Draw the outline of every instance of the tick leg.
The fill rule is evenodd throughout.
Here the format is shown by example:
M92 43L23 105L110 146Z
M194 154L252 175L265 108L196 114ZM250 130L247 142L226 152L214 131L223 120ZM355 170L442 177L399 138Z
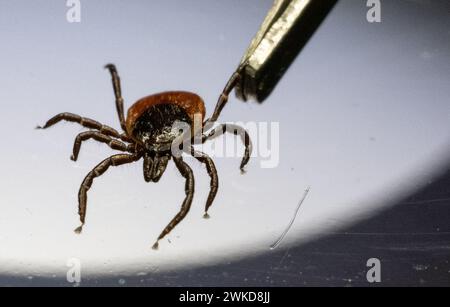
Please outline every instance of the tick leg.
M193 199L194 191L194 178L192 169L183 161L182 157L173 157L175 163L182 176L186 179L185 188L185 192L186 196L183 202L180 210L177 214L165 228L161 233L152 248L157 250L158 246L158 242L172 230L178 223L182 221L187 214L190 208Z
M110 137L110 136L101 133L96 131L86 131L78 134L75 140L73 148L73 153L70 160L76 161L77 160L82 142L87 141L85 140L93 139L99 142L107 144L111 149L118 150L126 152L135 153L134 146L136 145L130 144L126 144Z
M126 127L125 123L124 110L123 103L124 101L122 97L120 79L116 68L114 64L108 64L104 67L109 70L110 74L111 74L113 87L115 96L116 106L117 111L120 123L122 129L126 132Z
M208 211L209 208L212 204L217 193L218 189L219 181L217 171L214 163L212 159L208 155L204 153L199 151L195 151L193 147L191 147L191 154L198 160L205 165L208 173L211 179L210 182L210 191L207 200L205 208L204 218L209 218Z
M111 166L117 166L125 164L134 162L140 159L141 155L116 154L104 160L100 163L91 171L87 175L81 184L78 196L79 204L79 214L81 225L77 228L75 230L76 233L81 233L85 220L87 205L87 192L91 187L94 179L100 176L105 173L107 169Z
M222 124L216 128L206 135L202 135L202 143L217 137L225 133L225 132L229 133L233 133L235 135L240 135L241 139L245 146L245 150L243 158L241 162L240 167L241 171L244 172L244 167L248 162L250 158L252 151L252 143L250 138L246 130L238 125L230 124Z
M210 128L208 126L217 121L218 117L219 117L222 110L228 101L228 99L229 95L241 78L241 74L240 70L237 70L232 76L227 83L222 92L219 98L214 111L212 115L209 119L206 120L204 125L208 127L205 128L208 129Z
M120 133L113 128L102 124L94 120L87 118L82 117L78 115L71 113L65 112L56 115L47 121L44 126L38 126L37 129L45 129L50 127L56 124L61 121L75 122L86 128L99 130L103 134L117 138L119 138L129 143L130 139L125 135Z

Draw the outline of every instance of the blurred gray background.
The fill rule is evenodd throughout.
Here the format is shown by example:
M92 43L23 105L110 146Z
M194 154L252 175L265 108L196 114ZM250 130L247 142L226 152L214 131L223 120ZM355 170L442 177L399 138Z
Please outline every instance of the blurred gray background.
M102 145L85 143L77 163L69 161L74 137L83 129L73 124L62 124L41 132L33 128L59 112L70 111L119 128L109 74L101 67L110 61L117 65L122 81L122 89L127 107L142 96L166 90L189 90L202 96L210 113L219 94L270 7L272 1L81 1L81 23L67 23L65 1L0 1L0 33L2 40L0 67L3 145L1 162L0 277L1 285L66 285L67 260L78 258L82 266L82 285L368 285L365 276L367 258L377 257L382 261L383 285L448 285L450 250L448 167L450 144L450 77L450 6L447 1L382 1L382 23L372 24L366 21L366 1L341 0L264 104L241 103L233 97L222 114L222 121L279 122L279 164L270 169L261 168L262 156L253 157L244 176L238 172L239 158L215 158L221 185L208 222L201 218L209 182L205 169L192 159L187 159L196 174L196 194L191 212L155 253L149 246L178 209L183 197L183 180L172 164L158 184L144 183L140 162L112 170L96 181L89 193L87 222L84 233L77 237L72 231L78 224L76 195L82 178L96 163L114 152ZM312 188L290 233L274 252L268 247L282 233L307 185Z

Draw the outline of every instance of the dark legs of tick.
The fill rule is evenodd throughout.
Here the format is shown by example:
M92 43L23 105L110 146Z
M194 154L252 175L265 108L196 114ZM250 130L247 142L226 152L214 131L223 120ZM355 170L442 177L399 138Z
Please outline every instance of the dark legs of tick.
M252 143L247 131L243 128L237 125L231 124L221 124L213 130L208 134L202 136L202 143L217 137L225 133L225 132L229 133L233 133L235 135L240 135L241 139L245 146L245 150L243 158L240 165L241 172L245 172L244 167L248 162L250 158L252 151Z
M100 176L105 173L107 169L111 166L117 166L125 164L134 162L140 159L142 157L139 155L118 154L110 157L104 160L100 163L91 171L87 175L81 184L78 196L79 202L79 214L81 225L77 228L75 230L76 233L81 233L85 221L87 205L87 192L91 187L94 179Z
M234 88L240 80L241 78L241 73L239 69L232 75L232 76L227 83L224 88L219 98L214 111L211 117L204 122L205 129L209 129L212 125L215 121L216 122L222 110L228 101L229 95Z
M125 132L126 130L125 119L124 113L123 100L121 90L120 78L118 74L117 70L114 64L107 64L104 68L108 69L111 75L112 79L113 88L115 96L116 106L117 111L121 127Z
M182 221L189 211L193 199L194 191L194 178L192 169L183 161L182 157L173 157L173 159L177 168L180 172L182 176L186 179L185 188L185 193L186 195L181 207L180 211L178 213L170 222L161 233L152 248L154 249L158 249L158 242L163 238L177 225Z
M86 131L78 134L74 142L73 151L71 158L71 160L76 161L78 158L79 153L82 142L83 142L89 139L93 139L99 142L107 144L111 149L127 152L134 153L134 148L135 146L131 144L129 145L112 138L109 136L96 131Z
M118 138L129 143L130 139L125 134L121 134L113 128L102 124L94 120L88 118L82 117L76 114L65 112L56 115L47 121L44 126L37 126L36 129L46 129L56 124L61 121L75 122L86 128L98 130L101 133L113 137Z
M210 191L207 200L205 208L204 218L209 218L208 209L212 204L214 200L218 190L219 181L217 171L215 165L213 161L209 156L204 153L199 151L195 151L193 147L191 147L191 155L195 157L199 161L205 165L208 173L211 179L210 182Z

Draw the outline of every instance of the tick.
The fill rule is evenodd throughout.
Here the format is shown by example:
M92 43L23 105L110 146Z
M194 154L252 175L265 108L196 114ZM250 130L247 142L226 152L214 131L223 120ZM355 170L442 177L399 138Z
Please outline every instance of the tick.
M78 157L82 143L90 139L107 144L110 148L123 152L106 158L91 170L84 179L79 189L78 198L79 207L78 212L81 224L75 231L80 234L85 223L87 206L87 192L91 187L95 178L100 177L112 166L118 166L143 160L143 174L146 182L158 182L166 169L168 163L172 158L178 170L185 179L185 197L180 210L162 231L153 246L154 250L158 248L158 242L163 238L184 219L190 209L194 193L194 180L193 171L180 155L174 155L172 149L174 142L182 137L182 130L174 129L176 122L182 122L193 130L195 117L200 118L201 131L193 131L191 142L183 151L193 156L205 166L210 178L210 189L205 207L204 218L209 218L208 211L217 193L219 182L217 171L213 160L206 154L195 149L192 145L205 142L226 132L233 133L240 136L245 146L245 150L240 167L242 172L250 157L252 148L248 133L241 127L236 125L224 124L219 125L208 133L204 133L211 128L228 100L228 96L241 76L236 73L226 85L218 100L216 107L211 117L205 121L205 108L203 100L196 94L183 91L174 91L164 92L148 96L139 100L130 107L125 119L120 80L116 67L112 64L104 66L111 74L117 112L122 132L91 119L67 112L58 114L46 122L44 126L38 126L37 129L46 129L61 121L75 122L90 130L77 135L74 142L71 160L76 161ZM194 134L201 137L194 138Z

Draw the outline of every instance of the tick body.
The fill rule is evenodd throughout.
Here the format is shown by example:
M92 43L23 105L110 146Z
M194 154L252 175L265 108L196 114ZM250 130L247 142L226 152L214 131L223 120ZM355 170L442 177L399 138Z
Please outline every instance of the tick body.
M156 94L146 97L136 102L128 111L126 126L127 133L137 142L151 151L153 150L162 151L165 149L169 149L175 138L180 136L179 131L174 131L176 126L176 122L185 123L192 127L196 114L203 123L205 115L205 108L203 100L197 95L189 92L174 91Z
M173 155L172 150L172 145L183 133L178 127L177 122L188 126L195 135L200 135L200 138L192 138L192 143L187 148L183 147L184 152L193 156L205 166L210 179L210 191L206 201L204 217L209 217L208 211L217 193L219 181L215 165L212 159L204 153L194 149L195 142L203 143L226 132L230 132L240 136L245 146L245 152L240 167L242 172L249 159L252 147L247 131L236 125L223 124L206 133L217 119L228 99L228 95L234 87L237 80L238 75L227 84L220 96L214 112L209 119L205 120L205 106L203 101L197 94L181 91L175 91L165 92L148 96L139 100L130 107L125 118L121 90L120 79L116 68L112 63L105 66L111 73L117 111L122 132L91 119L70 113L61 113L48 120L44 126L37 128L45 129L61 121L75 122L90 130L78 134L75 140L71 160L76 161L78 157L82 142L91 139L107 144L110 148L123 152L107 158L101 162L89 172L81 184L78 195L79 213L81 225L74 231L80 234L85 223L87 207L87 193L93 183L94 179L102 175L111 167L136 162L143 158L143 174L146 182L158 182L165 171L169 162L172 158L178 170L185 179L185 197L178 213L161 232L153 246L154 250L158 248L158 242L170 232L188 214L194 195L194 178L192 170L180 155ZM193 124L200 119L200 128Z

